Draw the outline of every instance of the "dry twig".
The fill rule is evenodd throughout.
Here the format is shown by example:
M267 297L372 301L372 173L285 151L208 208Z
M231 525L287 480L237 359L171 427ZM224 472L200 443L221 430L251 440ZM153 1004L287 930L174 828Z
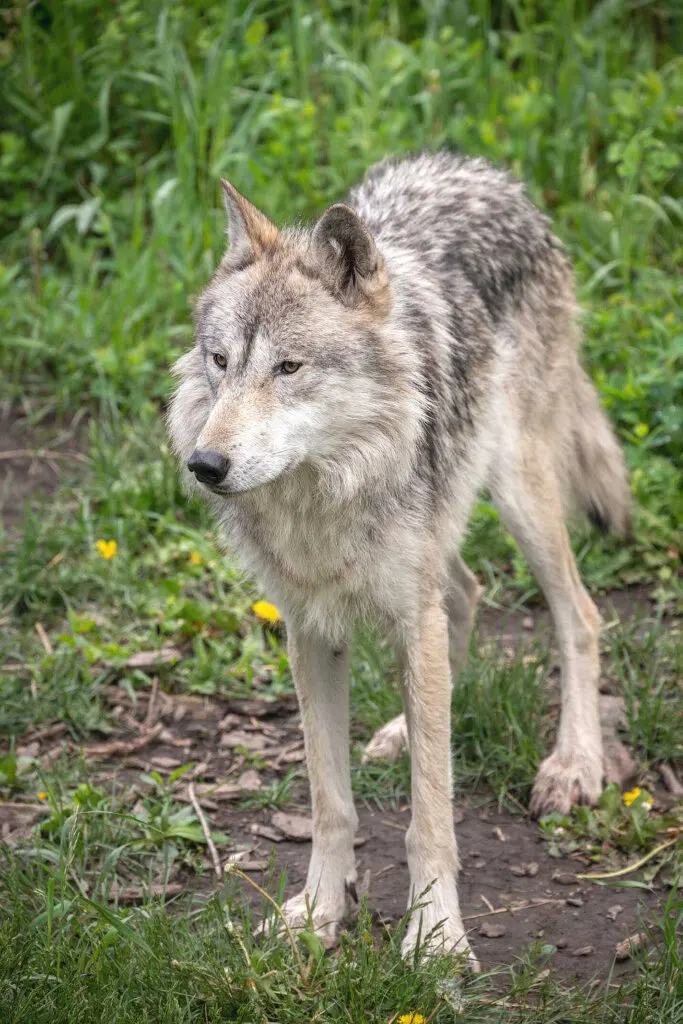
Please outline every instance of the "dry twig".
M676 775L673 769L668 764L660 764L658 768L659 773L663 780L666 787L673 796L678 797L683 797L683 786Z
M526 901L522 904L511 907L502 907L486 912L479 913L463 917L463 920L474 920L504 913L513 913L544 905L564 905L566 900L557 898L549 898L547 899L539 899Z
M204 835L211 858L215 874L218 881L221 881L223 874L221 863L204 814L197 797L194 780L188 784L188 796L197 816Z
M83 748L83 754L87 757L106 757L112 754L128 754L141 748L157 737L163 728L163 724L159 722L151 729L142 735L132 740L116 740L101 744L92 745Z
M54 655L54 650L51 641L42 624L39 621L35 621L34 627L40 641L45 651L49 655Z
M152 684L148 702L147 712L144 722L144 728L147 729L151 728L156 708L156 702L159 685L159 679L155 676L152 680Z
M36 450L28 449L18 449L0 452L0 461L5 461L15 459L44 459L48 460L52 459L73 460L85 463L87 462L87 457L81 453L63 452L59 452L46 449L40 449Z

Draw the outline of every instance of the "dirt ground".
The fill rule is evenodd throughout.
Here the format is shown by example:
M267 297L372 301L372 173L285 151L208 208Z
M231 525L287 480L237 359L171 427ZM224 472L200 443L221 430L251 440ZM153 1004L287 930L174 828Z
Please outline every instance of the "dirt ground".
M484 969L514 963L532 944L557 947L548 959L549 968L567 980L587 981L594 977L605 978L613 960L616 944L634 933L658 909L658 896L630 889L612 890L575 879L576 873L586 870L585 866L567 858L549 859L537 826L525 818L499 812L486 804L458 810L456 827L461 863L459 886L461 906L473 949ZM409 878L403 838L410 819L409 810L395 811L359 808L359 837L364 844L357 849L359 879L369 872L368 904L380 921L393 926L405 912ZM310 844L285 840L274 844L260 837L249 857L268 856L274 845L277 866L287 868L287 895L292 895L304 885ZM233 815L225 823L236 842L253 843L252 825L272 822L272 815L259 812L255 815ZM629 963L617 964L615 980L629 970ZM518 875L524 869L538 872L532 877Z
M84 459L85 429L76 422L58 425L52 418L34 427L15 408L7 409L0 406L0 523L7 530L18 528L24 517L26 506L43 499L58 488L63 481L73 475L80 461Z

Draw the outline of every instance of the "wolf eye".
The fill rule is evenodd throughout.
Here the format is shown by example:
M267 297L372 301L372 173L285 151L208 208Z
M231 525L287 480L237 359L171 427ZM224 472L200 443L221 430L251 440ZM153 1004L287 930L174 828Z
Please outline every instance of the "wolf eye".
M213 353L213 359L214 363L221 369L225 369L227 365L227 359L223 354L219 353Z
M286 360L281 363L278 368L279 373L286 375L290 375L295 373L300 367L301 363L289 360Z

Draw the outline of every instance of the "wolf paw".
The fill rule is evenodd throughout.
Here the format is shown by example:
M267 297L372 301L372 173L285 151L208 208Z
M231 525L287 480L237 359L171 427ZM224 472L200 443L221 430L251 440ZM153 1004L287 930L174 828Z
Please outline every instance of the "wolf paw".
M430 904L414 912L402 943L402 952L405 957L413 955L417 947L429 956L458 955L462 956L469 970L475 972L479 972L479 964L471 949L459 911L446 915L442 906Z
M366 747L362 759L363 763L376 760L396 761L408 748L408 733L405 715L401 714L387 723L376 732Z
M560 756L555 752L543 761L537 774L532 793L530 811L533 817L539 817L554 810L567 815L574 804L583 804L594 805L598 803L602 790L603 768L601 756L575 755L570 758Z
M295 933L312 929L327 950L337 945L342 926L351 918L352 904L346 891L338 898L328 896L314 903L309 891L305 890L284 902L281 907L282 916L291 930ZM280 934L284 931L282 917L276 916L261 926L260 933Z

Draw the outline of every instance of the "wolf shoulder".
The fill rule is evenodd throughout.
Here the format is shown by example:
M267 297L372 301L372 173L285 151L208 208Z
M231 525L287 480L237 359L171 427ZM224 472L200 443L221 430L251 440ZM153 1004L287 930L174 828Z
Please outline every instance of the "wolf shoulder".
M436 277L446 291L464 279L477 291L494 323L519 303L530 285L572 288L571 273L560 242L552 232L549 220L529 199L522 182L480 157L468 157L444 150L400 160L385 160L371 167L362 182L350 192L349 202L358 212L382 249L408 251L419 257L425 273Z

